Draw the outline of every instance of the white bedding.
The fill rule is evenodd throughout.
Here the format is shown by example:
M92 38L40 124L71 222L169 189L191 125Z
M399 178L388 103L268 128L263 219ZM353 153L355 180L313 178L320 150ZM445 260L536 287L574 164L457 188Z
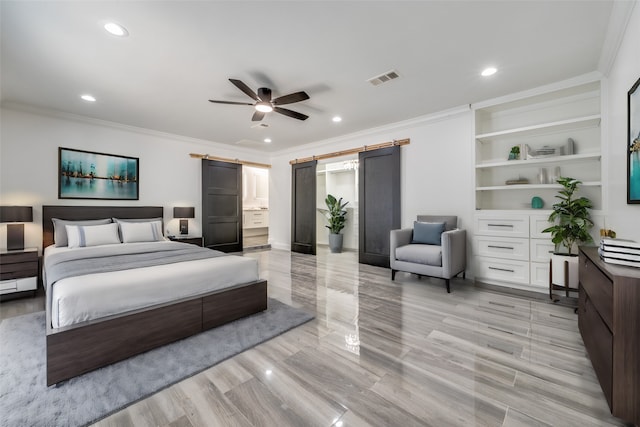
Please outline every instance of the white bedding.
M47 295L47 305L50 309L53 329L118 313L142 308L258 280L258 265L256 260L239 256L229 255L220 257L119 271L91 274L61 279L52 286ZM52 254L91 250L92 248L73 248L48 246L44 252L44 273L46 277L47 260ZM104 245L119 248L150 244L128 243L126 244ZM176 242L155 242L159 245Z

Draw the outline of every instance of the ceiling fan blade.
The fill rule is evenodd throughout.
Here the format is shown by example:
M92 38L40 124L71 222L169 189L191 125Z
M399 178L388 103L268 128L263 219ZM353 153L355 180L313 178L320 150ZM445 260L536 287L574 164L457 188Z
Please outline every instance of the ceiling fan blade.
M258 91L258 97L264 102L270 102L272 97L272 93L271 89L267 88L259 88Z
M305 120L309 117L308 116L301 113L297 112L287 109L279 107L274 107L274 111L287 116L300 120Z
M303 91L298 92L276 98L272 101L274 105L282 105L299 102L310 98L308 94Z
M253 106L253 104L251 103L236 102L230 101L211 100L210 100L209 101L209 102L223 104L242 105L246 105Z
M255 100L258 101L260 100L254 91L247 86L246 84L239 80L235 79L229 79L229 81L250 97Z
M263 118L265 114L264 112L256 111L255 111L253 115L251 120L254 121L261 121Z

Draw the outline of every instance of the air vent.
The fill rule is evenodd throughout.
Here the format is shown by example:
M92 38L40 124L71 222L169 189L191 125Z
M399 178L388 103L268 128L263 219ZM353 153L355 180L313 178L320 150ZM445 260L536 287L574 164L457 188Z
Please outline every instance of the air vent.
M392 70L378 76L376 76L367 80L370 83L375 86L376 86L389 81L395 79L399 77L399 75L396 70Z

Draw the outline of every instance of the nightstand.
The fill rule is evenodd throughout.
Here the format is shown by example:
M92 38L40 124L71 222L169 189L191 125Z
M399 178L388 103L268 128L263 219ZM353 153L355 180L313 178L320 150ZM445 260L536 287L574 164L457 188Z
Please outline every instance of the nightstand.
M171 240L183 243L187 243L192 244L203 247L203 239L204 238L200 237L176 236L175 237L171 239Z
M21 296L23 292L29 292L34 295L37 288L39 264L38 248L26 248L23 250L0 251L0 297L6 297Z

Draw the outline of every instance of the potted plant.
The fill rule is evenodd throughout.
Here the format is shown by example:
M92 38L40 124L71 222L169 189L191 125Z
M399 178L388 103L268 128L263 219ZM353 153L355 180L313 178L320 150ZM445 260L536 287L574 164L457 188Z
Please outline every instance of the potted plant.
M328 221L329 225L324 226L329 229L329 246L332 253L339 253L342 251L343 235L340 233L345 226L347 210L343 208L350 202L342 203L343 198L336 199L333 195L328 194L325 200L328 210L324 211Z
M520 146L513 146L509 154L508 160L519 160L520 158Z
M593 241L589 231L594 224L590 217L589 209L592 208L592 203L588 198L574 196L581 181L568 177L561 177L556 181L563 187L556 196L560 201L554 204L548 220L554 224L542 231L551 233L552 241L555 245L555 250L552 256L552 283L561 286L577 288L578 279L577 243L588 243ZM565 283L565 270L568 270L569 284Z

